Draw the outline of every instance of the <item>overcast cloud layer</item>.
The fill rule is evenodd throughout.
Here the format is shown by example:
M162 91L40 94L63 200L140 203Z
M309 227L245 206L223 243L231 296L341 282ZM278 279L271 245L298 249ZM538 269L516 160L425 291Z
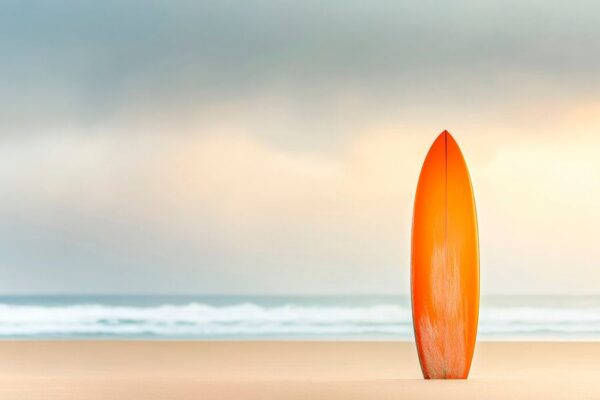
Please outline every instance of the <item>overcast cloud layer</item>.
M419 169L429 145L440 131L448 128L461 144L472 173L480 219L483 290L487 293L598 293L600 251L592 239L600 222L600 163L597 153L600 143L600 46L600 6L593 1L554 5L547 2L361 2L225 1L203 2L14 2L6 2L0 17L0 191L0 291L4 293L393 293L407 293L412 200Z

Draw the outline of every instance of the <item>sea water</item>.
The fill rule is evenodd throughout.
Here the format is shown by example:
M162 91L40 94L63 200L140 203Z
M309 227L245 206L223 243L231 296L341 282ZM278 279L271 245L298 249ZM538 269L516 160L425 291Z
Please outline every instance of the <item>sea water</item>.
M53 338L72 339L100 338L115 339L284 339L347 340L412 340L413 336L410 302L409 297L391 296L280 297L240 296L0 296L0 339L49 339ZM600 340L600 297L503 296L482 298L478 338L485 340Z

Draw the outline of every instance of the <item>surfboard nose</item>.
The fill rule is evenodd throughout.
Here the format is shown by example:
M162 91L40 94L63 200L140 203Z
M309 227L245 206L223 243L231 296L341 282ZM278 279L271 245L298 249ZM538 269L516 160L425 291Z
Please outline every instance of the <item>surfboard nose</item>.
M450 133L446 130L444 130L438 135L434 142L446 140L446 139L449 134Z

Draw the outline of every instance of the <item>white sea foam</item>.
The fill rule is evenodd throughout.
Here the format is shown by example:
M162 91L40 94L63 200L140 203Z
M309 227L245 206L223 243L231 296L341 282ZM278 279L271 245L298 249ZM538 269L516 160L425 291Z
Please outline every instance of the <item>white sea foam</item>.
M372 338L377 337L407 339L412 338L412 324L410 307L405 304L346 305L342 304L281 304L269 305L247 302L225 305L214 305L197 302L190 302L184 304L140 305L74 304L52 305L30 304L0 304L0 337L120 337L209 338L283 338L306 337L333 338ZM479 337L484 338L539 337L600 338L600 305L591 306L551 307L542 306L494 306L482 307L479 326Z
M325 334L357 334L371 332L394 333L407 333L406 325L410 323L410 312L395 305L379 305L368 307L314 307L287 305L275 307L266 307L248 303L220 307L194 303L183 305L165 305L154 307L113 306L97 305L75 305L56 307L13 305L0 304L0 335L8 336L21 335L74 335L79 334L116 335L203 336L236 335Z

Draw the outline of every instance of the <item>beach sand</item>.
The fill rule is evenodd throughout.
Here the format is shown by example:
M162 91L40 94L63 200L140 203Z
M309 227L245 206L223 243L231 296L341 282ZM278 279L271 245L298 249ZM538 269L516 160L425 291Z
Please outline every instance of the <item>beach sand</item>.
M253 342L187 341L1 341L0 346L0 400L55 399L100 399L104 400L121 399L224 399L396 399L600 399L600 343L565 342L478 342L469 380L463 381L422 381L414 344L410 342L331 342L257 341Z

